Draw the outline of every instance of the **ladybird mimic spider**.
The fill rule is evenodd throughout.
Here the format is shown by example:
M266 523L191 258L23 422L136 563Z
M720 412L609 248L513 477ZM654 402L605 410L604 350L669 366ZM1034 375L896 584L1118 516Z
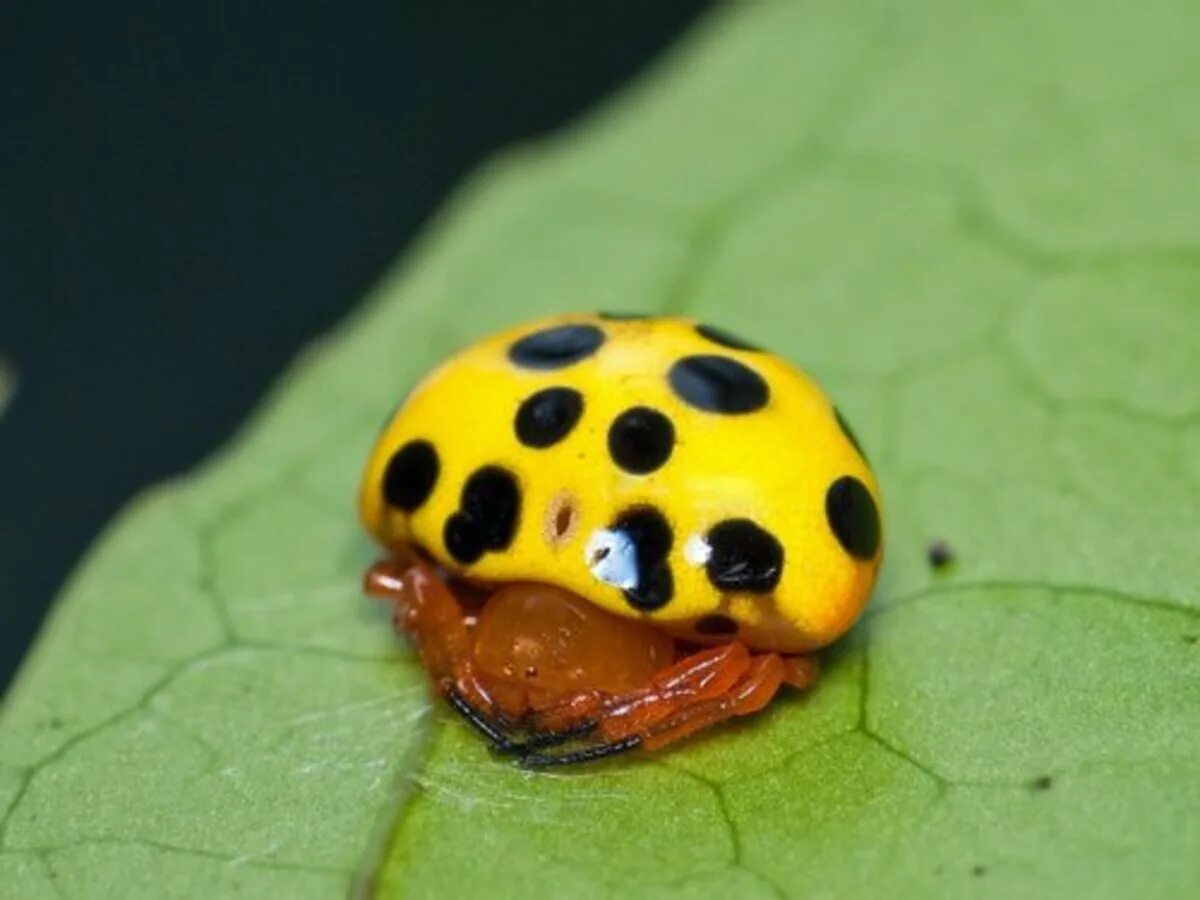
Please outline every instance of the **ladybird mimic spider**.
M448 583L431 564L414 558L376 562L364 576L366 592L393 603L395 627L413 636L431 682L457 712L488 740L494 752L515 756L523 767L538 768L588 762L639 748L654 751L723 720L760 711L785 683L804 689L814 682L818 670L815 657L752 652L739 640L688 652L652 623L616 616L559 587L530 583L503 585L484 598L477 589Z

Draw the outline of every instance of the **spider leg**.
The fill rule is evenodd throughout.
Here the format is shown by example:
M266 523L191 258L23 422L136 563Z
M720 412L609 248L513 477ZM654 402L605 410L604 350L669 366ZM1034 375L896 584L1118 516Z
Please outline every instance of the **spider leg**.
M510 735L475 707L455 688L451 687L445 690L444 694L448 703L463 719L488 740L493 747L506 747L511 745Z
M406 590L403 580L404 572L413 564L413 560L389 559L376 560L363 574L363 589L366 594L377 599L396 601L404 599Z
M704 649L682 659L658 673L647 686L618 694L605 695L589 692L566 698L557 704L534 711L533 718L537 731L557 732L567 730L584 718L596 720L602 738L615 740L641 730L642 723L657 718L663 700L669 698L688 698L693 700L716 696L732 687L750 665L750 654L739 641L722 646Z
M755 657L750 668L729 691L718 697L677 706L641 732L646 749L656 749L686 737L695 732L730 718L752 714L764 708L776 694L783 683L785 668L778 654L768 653Z
M645 734L658 722L676 710L702 701L719 698L734 688L752 666L752 658L746 647L738 641L723 646L701 650L681 660L655 677L647 688L629 695L614 697L606 704L600 722L600 734L608 740L617 740L632 734Z
M598 727L595 719L585 719L572 726L556 731L533 732L529 738L523 741L493 741L490 747L495 753L525 757L537 751L554 747L591 734Z
M473 663L473 639L461 604L453 591L428 564L414 558L406 561L384 560L373 565L365 574L364 583L368 593L393 602L395 629L413 636L422 664L432 684L456 712L493 744L503 748L512 743L512 722L495 712L503 707L479 678Z
M424 668L435 685L440 685L449 677L461 687L471 679L472 639L460 604L452 591L429 564L416 560L404 562L385 559L373 565L364 575L364 586L368 594L390 601L393 605L395 629L413 635Z
M518 765L523 768L539 769L590 762L633 750L642 745L642 738L635 734L618 740L589 745L580 749L559 754L548 754L532 753L518 758Z
M610 717L599 719L596 731L600 739L579 749L557 754L530 753L518 761L522 767L539 768L589 762L640 747L649 750L655 750L727 719L755 713L767 705L785 681L810 683L815 674L815 663L808 660L792 667L776 652L751 656L747 665L740 665L743 658L734 652L725 657L726 677L704 677L692 684L692 690L682 690L679 685L686 683L685 666L678 665L654 680L659 690L650 689L638 695L636 702L626 699L606 704ZM700 651L707 657L689 658L710 676L713 657L709 651Z
M655 724L681 710L715 701L736 688L753 668L753 661L744 645L736 642L724 646L702 650L661 671L645 688L610 696L572 697L536 715L547 714L570 723L552 731L538 732L518 750L518 765L524 768L546 768L590 762L632 750L645 745L648 736L653 736ZM594 733L597 739L578 748L559 753L541 753L536 751Z
M511 733L499 721L491 719L470 703L458 689L451 687L443 691L448 703L465 721L489 741L489 750L497 754L519 756L523 760L538 751L554 747L588 735L597 728L595 720L584 720L562 731L533 733L531 737L522 741L514 740Z
M642 721L650 710L647 705L663 692L670 694L685 692L694 697L706 696L716 690L728 689L737 679L749 658L741 644L702 651L660 672L647 688L606 697L593 691L581 692L534 714L535 727L525 741L518 741L466 699L462 691L449 687L442 689L450 704L473 727L488 739L493 753L517 756L522 767L537 768L589 761L633 749L642 742L631 724L626 725L624 734L609 736L603 732L612 731L612 723ZM591 735L600 728L603 737L574 751L550 755L539 752Z
M819 664L815 655L788 655L780 657L784 667L783 681L795 689L807 689L815 682L819 674Z

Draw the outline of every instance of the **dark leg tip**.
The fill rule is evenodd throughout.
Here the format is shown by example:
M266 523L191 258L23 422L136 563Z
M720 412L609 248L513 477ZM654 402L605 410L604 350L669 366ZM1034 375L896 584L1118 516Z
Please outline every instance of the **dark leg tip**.
M454 688L447 688L444 693L448 703L456 712L492 744L503 745L511 743L509 735L503 730L503 726L492 721L474 707Z
M588 735L595 729L597 723L593 720L585 720L572 727L560 731L532 732L525 741L507 741L500 743L493 743L491 750L506 755L526 756L540 750L551 748Z
M518 758L517 763L521 768L533 770L573 765L596 761L636 749L642 742L641 736L633 735L616 741L587 746L578 750L557 754L529 753Z

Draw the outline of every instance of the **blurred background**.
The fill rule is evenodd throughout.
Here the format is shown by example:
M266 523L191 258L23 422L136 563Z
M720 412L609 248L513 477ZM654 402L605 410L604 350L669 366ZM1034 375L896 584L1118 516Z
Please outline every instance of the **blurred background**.
M499 147L557 128L630 79L696 19L707 3L674 2L649 4L524 2L518 6L431 4L301 2L240 4L6 3L0 9L0 369L16 376L9 403L0 373L0 688L6 685L55 594L93 538L138 489L195 465L229 436L299 347L346 315L465 173Z

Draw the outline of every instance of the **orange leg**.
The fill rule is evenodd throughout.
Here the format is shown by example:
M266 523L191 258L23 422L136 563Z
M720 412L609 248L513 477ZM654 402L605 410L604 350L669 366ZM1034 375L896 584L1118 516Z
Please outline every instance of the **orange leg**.
M403 630L414 636L422 664L436 688L455 704L457 697L476 709L493 709L496 703L477 675L472 662L472 639L463 610L452 591L428 564L421 562L402 563L384 560L376 563L364 575L364 589L369 595L391 601L395 606L394 621L397 630Z
M815 682L819 674L819 666L817 658L813 656L790 655L780 657L783 667L783 682L794 688L804 690L812 686Z
M750 655L744 645L737 642L700 651L679 661L658 673L646 687L619 694L610 695L595 691L582 692L534 713L535 725L539 731L555 731L573 728L582 720L591 719L599 724L614 723L604 731L637 732L641 725L656 718L656 711L663 700L680 699L697 700L716 696L731 688L750 665ZM629 723L624 729L617 728L615 723Z
M532 728L530 740L493 743L493 749L520 755L531 764L547 764L532 752L587 736L596 738L589 747L571 754L570 762L596 758L633 748L642 742L641 733L675 707L718 697L731 690L751 667L751 657L744 644L733 643L700 651L659 672L646 687L616 694L608 694L598 691L584 691L536 704L530 714Z
M636 748L656 749L731 717L746 715L759 711L772 699L784 681L787 667L780 655L772 653L751 656L743 644L734 643L696 653L667 670L648 688L605 699L591 714L595 716L597 740L579 749L556 755L533 753L524 755L520 764L531 767L541 767L585 762Z
M687 705L659 720L643 733L642 747L656 749L683 738L701 729L732 717L748 715L759 711L766 706L775 695L783 682L784 666L778 654L765 654L755 658L749 669L730 691L716 698Z

